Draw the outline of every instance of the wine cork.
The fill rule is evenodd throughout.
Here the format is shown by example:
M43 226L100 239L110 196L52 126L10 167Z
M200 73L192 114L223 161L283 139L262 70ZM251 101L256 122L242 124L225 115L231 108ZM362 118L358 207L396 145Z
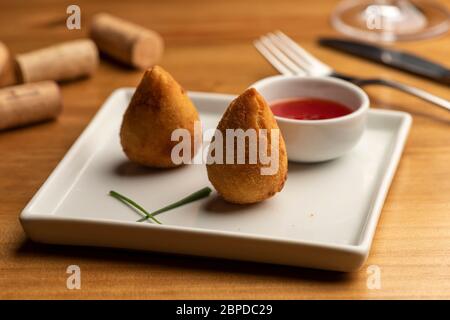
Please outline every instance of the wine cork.
M7 129L30 124L56 118L60 113L62 109L62 100L60 91L58 85L52 81L45 81L28 84L14 86L0 89L0 130Z
M98 51L94 43L89 39L82 39L62 43L34 51L22 54L16 55L16 61L20 80L25 83L47 80L64 81L92 75L95 71L98 65Z
M161 57L164 49L164 44L161 36L157 33L153 31L126 21L105 13L100 13L93 17L91 25L90 35L97 45L100 51L113 58L125 64L136 68L145 69L156 64Z
M0 87L11 85L16 83L16 79L14 71L14 64L10 52L4 43L0 42Z

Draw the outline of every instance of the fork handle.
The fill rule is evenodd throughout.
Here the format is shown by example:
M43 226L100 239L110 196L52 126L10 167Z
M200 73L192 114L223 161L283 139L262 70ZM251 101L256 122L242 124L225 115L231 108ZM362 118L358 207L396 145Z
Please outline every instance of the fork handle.
M406 93L410 94L428 102L432 103L436 105L444 108L450 111L450 101L432 94L416 87L408 85L398 82L385 79L352 79L354 83L360 86L371 85L382 85L397 89Z

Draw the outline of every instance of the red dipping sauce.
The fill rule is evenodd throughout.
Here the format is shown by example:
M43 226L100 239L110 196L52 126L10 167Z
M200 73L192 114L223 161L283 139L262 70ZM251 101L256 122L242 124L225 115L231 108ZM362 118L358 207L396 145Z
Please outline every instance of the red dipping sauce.
M319 120L335 118L347 115L353 112L353 110L339 103L325 99L311 98L292 98L273 102L271 105L272 112L277 116L291 119L304 120Z

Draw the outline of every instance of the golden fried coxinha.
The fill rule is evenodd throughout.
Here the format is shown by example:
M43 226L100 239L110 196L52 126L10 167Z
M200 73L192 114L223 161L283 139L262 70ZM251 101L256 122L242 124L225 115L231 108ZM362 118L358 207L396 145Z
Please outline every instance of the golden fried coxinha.
M177 166L172 162L171 155L172 148L179 142L171 140L171 134L176 129L186 129L190 132L192 149L191 158L196 154L194 139L194 123L199 120L197 110L183 89L172 77L169 73L159 66L155 66L146 71L132 98L123 118L120 134L120 138L123 149L128 158L132 161L146 166L162 168L168 168Z
M271 110L262 96L255 89L251 88L243 93L233 101L232 101L218 125L217 130L221 132L224 140L223 145L223 155L226 159L226 129L241 129L245 131L249 129L255 129L256 133L262 129L266 129L268 133L267 149L270 150L272 141L270 134L271 128L278 132L278 154L276 166L277 170L272 174L262 174L261 168L268 166L262 163L259 156L256 163L251 164L249 160L249 143L246 143L245 148L246 160L245 164L239 164L235 161L231 164L225 163L215 163L207 164L207 169L208 177L215 188L222 197L229 202L240 204L247 204L259 202L271 197L283 188L287 175L287 155L284 140L278 127ZM233 156L236 156L236 147L235 147ZM259 136L257 142L261 142Z

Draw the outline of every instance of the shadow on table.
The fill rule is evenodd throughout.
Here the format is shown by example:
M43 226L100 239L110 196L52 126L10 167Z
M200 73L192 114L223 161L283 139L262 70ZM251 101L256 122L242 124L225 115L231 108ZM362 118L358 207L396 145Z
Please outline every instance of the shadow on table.
M340 272L319 270L304 268L240 261L172 254L104 248L73 246L51 245L36 243L27 239L16 249L16 258L35 258L43 259L50 258L54 261L59 259L66 260L80 259L80 263L97 262L112 263L128 263L134 267L137 265L154 265L163 266L169 269L179 269L183 272L204 270L209 272L246 274L267 277L275 277L318 282L344 282L349 281L353 278L353 274Z

